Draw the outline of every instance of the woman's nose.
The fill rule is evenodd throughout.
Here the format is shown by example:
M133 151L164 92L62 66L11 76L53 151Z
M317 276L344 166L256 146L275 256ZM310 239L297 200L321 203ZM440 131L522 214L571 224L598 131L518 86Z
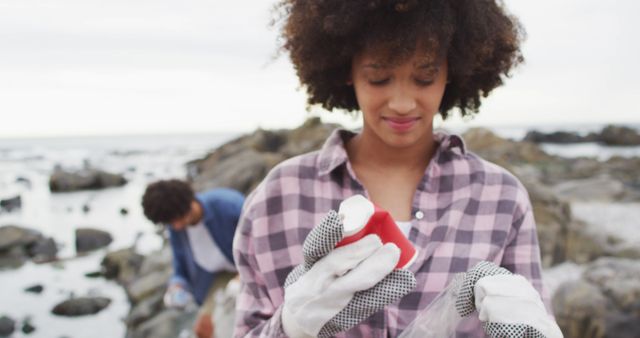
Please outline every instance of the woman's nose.
M394 91L389 100L388 105L389 109L399 114L407 114L414 110L417 104L415 99L407 90L399 89Z

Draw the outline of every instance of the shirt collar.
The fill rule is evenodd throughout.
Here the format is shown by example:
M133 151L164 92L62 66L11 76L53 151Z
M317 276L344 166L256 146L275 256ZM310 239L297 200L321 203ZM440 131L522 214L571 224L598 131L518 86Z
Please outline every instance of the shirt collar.
M319 152L318 161L319 174L324 175L328 174L341 165L348 161L348 156L346 151L345 144L349 139L356 135L355 132L343 129L335 129L327 139ZM466 148L463 139L459 136L454 134L450 134L442 130L435 130L433 136L438 145L435 157L445 153L453 153L457 155L462 155L466 154Z

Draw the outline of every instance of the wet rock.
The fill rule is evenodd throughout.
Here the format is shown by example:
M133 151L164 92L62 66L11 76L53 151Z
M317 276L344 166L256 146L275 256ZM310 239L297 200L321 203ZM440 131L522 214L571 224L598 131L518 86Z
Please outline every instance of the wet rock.
M102 297L79 297L70 299L56 305L52 310L53 314L61 316L74 317L95 314L107 307L111 302L110 298Z
M129 211L127 208L121 208L119 212L120 212L120 214L124 216L124 215L128 215Z
M336 125L323 124L317 117L308 120L299 128L292 130L280 130L274 131L258 130L252 134L241 137L223 145L203 159L190 162L187 165L188 176L196 190L204 190L216 187L230 187L246 193L250 192L261 181L271 168L288 158L320 148Z
M38 284L33 286L32 286L25 289L25 292L40 294L44 289L44 286Z
M29 319L28 319L23 322L21 331L27 335L32 333L36 330L35 325L34 327Z
M620 126L609 125L602 130L599 137L600 142L608 145L621 146L635 146L640 145L640 134L634 129L628 127Z
M84 214L85 212L85 214L90 212L90 210L91 210L89 205L88 204L84 204L81 209Z
M49 187L52 192L65 192L83 190L93 190L111 187L121 186L127 183L126 179L122 175L110 173L96 169L84 169L77 171L66 171L61 168L55 168L53 173L50 177L49 182Z
M134 248L126 248L108 253L101 262L102 272L106 279L116 279L121 284L127 284L134 280L137 276L143 261L145 257L135 252Z
M131 310L125 321L128 327L135 327L148 320L158 313L163 309L163 300L164 292L156 292L155 294L144 299L131 308Z
M5 316L1 316L3 317L0 317L0 336L8 336L12 334L14 332L15 328L15 321L9 317Z
M0 269L5 268L15 268L20 266L30 258L37 262L51 261L56 258L57 248L55 241L51 238L44 237L41 233L36 230L10 225L0 227Z
M583 136L578 133L574 132L556 131L558 132L545 133L537 131L529 131L526 135L523 140L525 141L537 143L553 143L566 144L571 143L596 142L596 134L590 134L586 136Z
M58 248L56 242L51 238L44 238L38 241L29 247L29 254L34 262L39 263L50 262L56 259L57 257Z
M12 212L13 211L21 208L22 206L22 202L21 197L20 195L5 199L0 199L0 211Z
M108 246L112 242L113 238L108 232L101 230L89 228L78 228L75 232L76 241L75 241L76 251L80 253L96 250Z
M168 281L171 275L171 271L167 270L155 271L149 274L143 276L135 280L128 285L126 289L128 295L132 303L135 304L139 302L145 298L158 292L162 292L166 289Z
M90 278L97 278L104 277L103 273L100 271L93 271L95 272L91 272L85 273L85 277Z
M566 338L591 337L597 338L612 337L623 337L627 338L636 337L640 329L640 321L638 321L638 311L640 311L640 261L620 258L601 258L585 267L581 279L565 283L558 288L553 298L553 307L556 318Z
M181 336L184 328L188 328L188 333L196 315L196 311L182 311L171 309L167 309L136 327L128 331L127 338L173 338Z

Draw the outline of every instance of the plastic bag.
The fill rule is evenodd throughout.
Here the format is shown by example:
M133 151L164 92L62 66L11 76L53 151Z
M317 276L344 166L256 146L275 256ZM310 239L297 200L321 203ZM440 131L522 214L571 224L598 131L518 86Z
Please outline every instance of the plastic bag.
M426 309L419 313L417 317L411 322L398 338L455 338L457 329L463 319L457 311L455 306L460 286L464 278L464 273L456 275L446 288L438 295Z

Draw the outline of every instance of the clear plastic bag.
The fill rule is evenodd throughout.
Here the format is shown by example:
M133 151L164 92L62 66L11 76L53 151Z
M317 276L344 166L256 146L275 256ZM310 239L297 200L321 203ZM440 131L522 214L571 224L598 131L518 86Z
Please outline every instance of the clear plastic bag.
M411 322L398 338L455 338L457 329L463 319L457 311L455 305L460 286L464 278L464 274L457 274L449 284L432 302L426 309L419 313L417 317Z

